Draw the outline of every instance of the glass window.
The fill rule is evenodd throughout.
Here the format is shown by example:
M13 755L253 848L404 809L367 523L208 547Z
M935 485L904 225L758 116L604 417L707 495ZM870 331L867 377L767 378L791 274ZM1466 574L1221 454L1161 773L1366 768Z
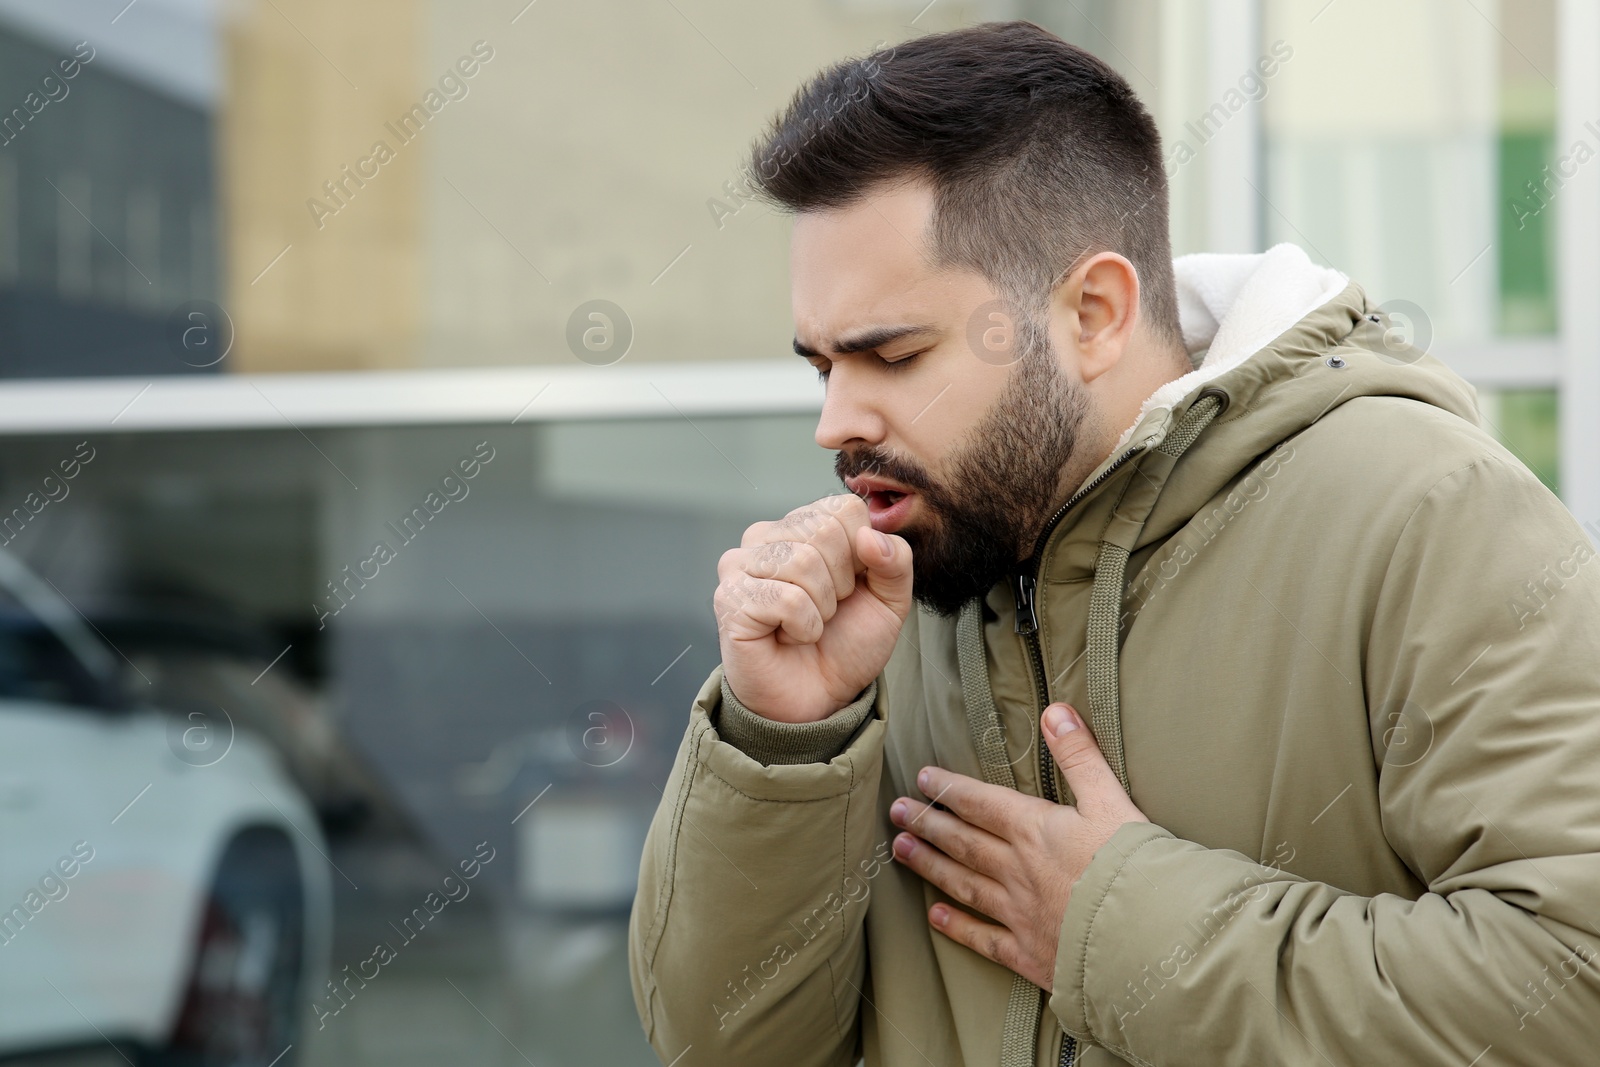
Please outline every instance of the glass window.
M89 707L102 705L105 700L105 689L54 632L8 590L0 586L0 699L7 699Z
M1480 412L1485 422L1503 444L1540 478L1552 492L1560 493L1560 470L1557 428L1559 409L1559 395L1555 389L1495 390L1479 389Z
M1550 273L1548 193L1536 193L1552 155L1554 119L1554 0L1530 0L1513 8L1445 3L1390 5L1371 0L1270 0L1263 5L1264 37L1284 40L1294 48L1276 89L1265 101L1265 228L1269 241L1290 240L1361 281L1376 300L1404 299L1426 309L1437 340L1478 340L1504 333L1551 332L1555 313Z

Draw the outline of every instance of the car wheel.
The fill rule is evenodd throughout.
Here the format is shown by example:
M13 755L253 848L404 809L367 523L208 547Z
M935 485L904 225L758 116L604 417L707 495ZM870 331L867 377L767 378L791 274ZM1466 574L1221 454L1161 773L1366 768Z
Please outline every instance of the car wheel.
M284 1054L296 1041L304 957L304 897L298 862L292 844L277 830L251 829L235 837L224 852L205 905L189 983L169 1045L145 1057L145 1067L292 1067L294 1053Z

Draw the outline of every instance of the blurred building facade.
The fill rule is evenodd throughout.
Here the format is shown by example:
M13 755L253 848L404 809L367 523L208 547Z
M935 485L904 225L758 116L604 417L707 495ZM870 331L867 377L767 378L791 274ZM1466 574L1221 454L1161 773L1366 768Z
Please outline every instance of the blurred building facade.
M176 374L201 369L174 358L165 336L169 312L187 300L218 301L223 292L213 113L105 57L87 37L69 42L64 34L40 35L0 22L0 228L0 377L63 377L116 374Z

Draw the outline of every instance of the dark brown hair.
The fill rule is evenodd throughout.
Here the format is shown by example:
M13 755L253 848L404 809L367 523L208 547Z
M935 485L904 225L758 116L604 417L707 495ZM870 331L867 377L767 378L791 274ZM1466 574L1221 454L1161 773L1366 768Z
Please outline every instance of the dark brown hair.
M1041 312L1055 286L1087 254L1106 249L1127 256L1140 275L1142 309L1156 337L1181 344L1168 226L1168 196L1158 128L1125 79L1099 59L1028 21L989 23L917 38L830 66L807 83L752 148L750 173L763 198L794 212L846 206L882 183L922 178L935 190L930 252L933 268L956 267L978 271L1030 317Z

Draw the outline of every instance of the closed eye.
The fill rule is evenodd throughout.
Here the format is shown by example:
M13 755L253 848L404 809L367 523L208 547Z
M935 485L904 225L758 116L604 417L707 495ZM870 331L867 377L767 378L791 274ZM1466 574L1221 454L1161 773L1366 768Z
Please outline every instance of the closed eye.
M919 350L919 351L898 357L892 360L882 360L886 368L892 371L897 371L905 369L920 355L927 350Z

